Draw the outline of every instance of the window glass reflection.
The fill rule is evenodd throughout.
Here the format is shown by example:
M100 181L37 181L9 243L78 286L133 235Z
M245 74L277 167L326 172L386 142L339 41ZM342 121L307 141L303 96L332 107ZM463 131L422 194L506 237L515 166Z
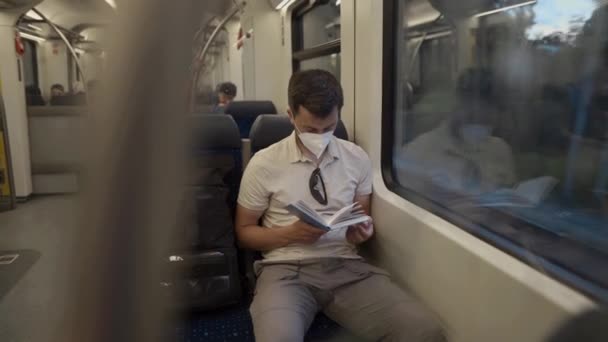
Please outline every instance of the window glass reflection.
M494 1L478 7L479 1L432 1L426 12L406 1L399 1L400 20L396 37L395 132L393 168L398 182L403 186L449 209L486 226L496 226L497 211L554 234L573 240L602 253L608 252L608 63L608 8L597 1L540 0L536 1ZM492 213L482 210L492 208Z
M300 70L315 69L320 69L328 71L334 75L339 81L340 77L340 54L338 53L319 57L301 61L300 66Z
M309 12L303 15L302 20L302 26L303 30L302 37L302 48L307 49L340 38L340 5L335 3L337 1L330 1L329 3L315 7Z

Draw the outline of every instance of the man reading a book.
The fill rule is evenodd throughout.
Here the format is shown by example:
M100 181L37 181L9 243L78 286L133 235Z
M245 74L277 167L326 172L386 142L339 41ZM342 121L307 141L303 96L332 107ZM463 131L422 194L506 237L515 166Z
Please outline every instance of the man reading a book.
M445 341L444 334L434 315L426 308L392 282L388 273L365 262L357 253L357 246L370 239L374 231L371 219L356 225L324 230L305 223L286 210L290 204L301 202L322 217L327 217L356 202L369 214L372 188L372 165L366 153L353 143L335 138L333 133L339 120L339 113L343 105L342 87L332 74L321 70L308 70L293 74L289 83L289 115L295 129L289 137L257 153L250 161L244 173L240 189L236 218L236 231L241 246L263 252L264 259L255 264L257 279L255 295L250 309L257 341L265 342L282 341L302 341L317 312L321 311L352 333L371 340L396 341Z

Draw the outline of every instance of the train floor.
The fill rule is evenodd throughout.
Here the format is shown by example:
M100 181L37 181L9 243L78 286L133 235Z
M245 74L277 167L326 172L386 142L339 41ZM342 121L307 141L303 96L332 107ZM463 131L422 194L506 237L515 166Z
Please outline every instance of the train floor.
M182 322L177 330L178 341L183 342L254 342L253 329L250 316L246 305L239 305L241 306L230 307L213 311L213 312L193 314ZM321 314L316 317L307 334L305 340L307 342L347 342L359 341L335 323L325 316Z
M66 290L65 277L59 276L67 274L68 260L67 254L70 235L69 227L73 227L74 215L71 211L75 203L75 199L67 196L50 196L48 197L37 197L19 205L15 210L0 213L0 256L19 254L19 258L15 260L18 269L9 269L7 265L0 265L0 337L0 341L13 342L47 341L55 332L67 294ZM24 255L34 255L30 258L23 258Z
M34 342L51 340L56 331L68 294L66 281L70 263L71 229L75 229L76 198L69 196L42 196L32 198L12 211L0 213L0 341L11 342ZM252 325L246 305L242 305L217 310L212 312L190 314L179 323L177 328L169 332L168 341L190 342L237 341L254 341ZM307 335L307 341L351 341L353 337L348 335L333 322L320 314ZM19 258L9 267L2 262L11 256L19 254Z

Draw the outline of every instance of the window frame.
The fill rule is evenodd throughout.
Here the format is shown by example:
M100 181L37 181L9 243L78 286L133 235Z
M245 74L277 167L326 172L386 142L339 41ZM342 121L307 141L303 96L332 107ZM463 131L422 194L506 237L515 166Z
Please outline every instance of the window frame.
M23 38L24 42L26 46L25 47L26 49L31 48L32 50L32 55L33 63L32 67L34 84L39 90L40 88L39 76L38 61L38 46L37 42L34 41L26 38Z
M602 278L603 286L587 276L593 272L586 272L587 277L575 271L581 269L573 266L577 261L559 258L542 250L542 243L549 241L558 243L562 256L582 253L592 258L598 258L602 261L608 261L608 256L575 240L565 238L530 223L494 209L487 209L497 220L508 219L512 226L516 226L517 230L526 236L526 246L500 234L498 229L493 229L474 222L462 214L448 209L429 198L399 184L396 180L393 167L393 155L396 119L395 110L395 96L397 52L398 46L396 41L399 22L399 1L410 1L408 0L383 0L383 27L382 88L381 145L381 171L384 183L389 190L406 200L438 216L461 229L527 264L531 267L572 288L604 304L608 304L608 287ZM587 259L577 262L588 268ZM535 242L540 246L532 246Z
M339 54L341 51L341 38L339 38L307 48L303 48L303 39L304 35L303 20L304 16L315 8L329 4L322 1L315 1L312 5L306 2L302 2L298 3L292 12L291 20L292 36L292 71L296 72L300 70L302 61L308 60L320 57L329 56L333 54Z

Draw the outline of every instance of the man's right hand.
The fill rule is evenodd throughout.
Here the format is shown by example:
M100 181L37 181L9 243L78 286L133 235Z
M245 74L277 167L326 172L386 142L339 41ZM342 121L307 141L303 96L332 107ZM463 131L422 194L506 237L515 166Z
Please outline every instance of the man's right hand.
M304 244L312 244L316 242L320 237L326 233L324 230L317 228L299 220L292 224L287 226L276 228L276 232L285 239L287 244L297 243Z

